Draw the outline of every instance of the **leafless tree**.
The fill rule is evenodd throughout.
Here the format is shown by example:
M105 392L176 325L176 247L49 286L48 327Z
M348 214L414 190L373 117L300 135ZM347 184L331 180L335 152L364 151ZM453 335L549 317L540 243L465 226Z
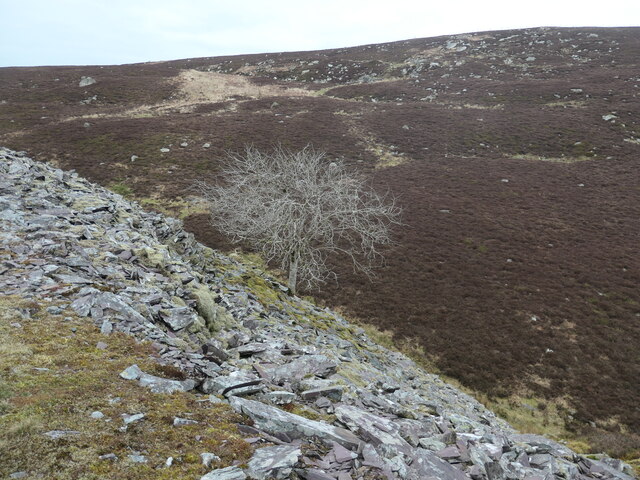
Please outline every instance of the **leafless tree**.
M263 153L252 147L246 147L244 154L229 154L223 163L222 181L215 185L199 182L199 189L211 205L211 224L237 242L247 243L263 254L266 260L278 262L280 268L288 272L288 287L294 294L299 281L313 286L335 274L328 269L327 260L329 254L341 252L351 259L355 268L369 274L382 257L379 247L391 243L390 226L399 223L400 208L386 195L381 195L368 187L363 177L351 171L340 161L327 159L325 154L308 147L294 152L278 146L271 153Z

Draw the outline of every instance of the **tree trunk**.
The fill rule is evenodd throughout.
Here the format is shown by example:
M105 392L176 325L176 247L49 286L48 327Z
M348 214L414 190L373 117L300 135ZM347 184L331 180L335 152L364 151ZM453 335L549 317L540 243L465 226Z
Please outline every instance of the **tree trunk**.
M297 251L291 254L290 264L289 267L288 286L289 292L293 295L295 295L296 291L297 275L299 256Z

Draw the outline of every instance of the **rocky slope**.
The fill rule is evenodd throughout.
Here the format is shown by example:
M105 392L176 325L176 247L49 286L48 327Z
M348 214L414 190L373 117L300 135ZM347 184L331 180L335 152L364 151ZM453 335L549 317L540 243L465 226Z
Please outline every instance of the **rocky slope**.
M437 479L545 479L632 478L627 465L607 457L588 459L555 442L540 436L519 434L475 400L419 368L412 361L371 341L364 332L333 312L288 294L279 282L256 267L236 261L196 242L177 220L143 211L140 207L71 173L32 161L21 153L0 149L0 287L4 295L13 295L43 303L53 302L52 315L72 311L108 334L117 330L154 343L162 362L188 373L187 380L174 380L152 375L133 365L121 372L122 381L134 381L156 393L194 390L194 395L209 395L210 402L227 402L248 420L243 429L257 447L249 463L211 470L202 480L255 478L358 479L372 478ZM75 434L68 431L52 431L56 438Z

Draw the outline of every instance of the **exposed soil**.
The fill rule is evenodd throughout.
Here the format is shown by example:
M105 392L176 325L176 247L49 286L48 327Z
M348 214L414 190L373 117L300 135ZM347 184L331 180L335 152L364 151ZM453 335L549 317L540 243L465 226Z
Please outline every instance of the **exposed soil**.
M640 176L637 169L640 152L640 28L592 29L544 29L431 38L337 50L209 58L108 67L0 68L0 143L67 167L105 185L125 184L138 196L184 197L195 179L215 177L218 160L227 150L240 150L248 142L265 149L277 142L294 149L311 144L369 174L378 188L391 190L404 208L404 226L396 230L398 244L387 252L387 263L374 283L354 274L348 264L335 262L341 280L311 293L401 337L417 339L442 371L492 396L530 389L538 396L570 398L578 421L594 421L601 427L640 430ZM231 245L207 225L205 215L194 215L185 222L202 241L222 249ZM79 88L80 76L93 76L97 83Z

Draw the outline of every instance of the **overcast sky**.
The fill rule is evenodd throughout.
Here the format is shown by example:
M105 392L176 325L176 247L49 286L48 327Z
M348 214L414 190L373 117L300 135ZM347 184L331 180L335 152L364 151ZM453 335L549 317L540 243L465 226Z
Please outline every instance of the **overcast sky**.
M326 0L322 1L280 0L0 0L0 66L114 64L221 55L333 48L458 33L543 26L640 26L640 0L531 0L527 1L437 0Z

